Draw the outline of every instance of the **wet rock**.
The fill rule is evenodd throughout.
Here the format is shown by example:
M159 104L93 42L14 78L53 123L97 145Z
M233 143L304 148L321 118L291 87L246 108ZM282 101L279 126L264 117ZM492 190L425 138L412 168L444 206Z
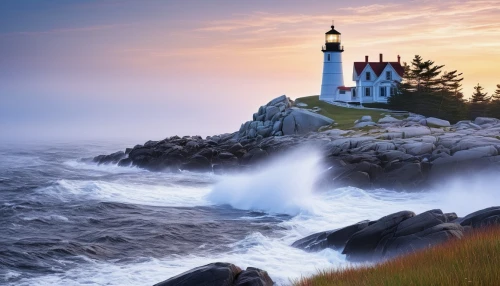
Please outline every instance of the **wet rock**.
M337 250L342 251L350 237L355 233L363 229L368 226L369 222L367 220L342 228L335 230L317 233L310 235L302 239L295 241L291 246L311 252L320 251L324 249L329 248Z
M345 254L350 261L363 261L367 260L370 261L376 259L374 255L375 251L379 245L381 243L389 237L393 235L397 228L398 224L405 220L415 216L415 213L408 211L403 211L383 217L374 223L355 233L348 241L342 253Z
M153 286L224 286L232 286L236 280L236 276L241 273L241 269L233 264L217 262L195 268L186 272L180 274L162 282L156 284Z
M212 171L212 166L210 162L206 157L199 155L193 155L195 156L191 157L189 161L181 165L181 170L204 172Z
M270 286L275 285L271 278L266 271L256 268L252 267L248 267L247 269L243 271L237 276L236 280L233 285L236 286Z

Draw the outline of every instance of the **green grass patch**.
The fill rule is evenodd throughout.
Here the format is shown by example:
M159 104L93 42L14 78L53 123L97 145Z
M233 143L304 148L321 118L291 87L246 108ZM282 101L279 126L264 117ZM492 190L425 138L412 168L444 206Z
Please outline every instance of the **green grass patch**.
M298 98L294 101L307 104L308 106L303 108L310 109L317 107L322 108L318 113L334 120L338 125L335 126L335 128L344 129L350 129L354 126L354 122L362 117L362 116L367 115L371 116L374 121L376 122L383 117L384 110L357 109L341 107L332 105L319 100L319 96L310 96Z
M500 226L477 231L467 235L461 240L453 240L435 247L431 248L375 265L356 268L351 267L339 270L323 271L310 278L305 278L295 282L295 286L322 286L337 285L344 286L357 285L445 285L499 285L500 279L500 272L498 268L500 264Z

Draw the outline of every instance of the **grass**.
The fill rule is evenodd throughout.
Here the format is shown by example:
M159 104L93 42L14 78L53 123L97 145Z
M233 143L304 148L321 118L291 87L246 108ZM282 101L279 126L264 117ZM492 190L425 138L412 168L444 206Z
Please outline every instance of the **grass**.
M461 240L454 240L434 247L373 266L368 266L357 268L352 267L338 270L323 271L310 278L304 278L294 283L295 286L318 286L337 285L341 286L356 285L473 285L500 285L500 226L477 231L467 235Z
M295 102L301 102L309 105L305 108L309 109L315 107L321 108L321 111L318 113L334 120L337 124L334 128L345 129L350 129L354 126L354 122L360 118L365 115L370 115L375 122L376 122L385 115L383 115L384 111L382 110L358 109L341 107L332 105L319 100L319 96L310 96L306 97L297 98Z

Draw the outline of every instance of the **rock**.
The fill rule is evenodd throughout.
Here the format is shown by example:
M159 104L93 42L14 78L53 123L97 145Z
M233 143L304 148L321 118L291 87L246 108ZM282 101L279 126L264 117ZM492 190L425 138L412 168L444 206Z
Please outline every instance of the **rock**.
M102 155L94 157L93 161L99 164L116 164L126 156L124 151L119 151L108 155Z
M371 116L367 115L363 116L362 117L360 120L362 122L371 122L373 121Z
M422 184L425 179L425 175L422 169L422 163L398 163L390 165L390 168L386 166L386 171L376 182L377 185L388 188L402 189L410 188L412 189Z
M236 286L270 286L274 285L274 283L266 271L256 268L252 267L248 267L247 269L243 271L237 276L236 280L233 285Z
M436 127L447 127L451 126L449 121L444 120L432 117L428 117L426 120L427 122L427 126Z
M370 126L376 126L376 123L374 122L365 122L361 121L361 122L355 124L354 128L362 128Z
M128 167L132 165L132 160L130 158L126 158L124 159L123 159L118 162L118 166L124 167Z
M408 211L403 211L383 217L374 223L355 233L348 241L342 253L346 255L348 260L353 261L370 261L376 259L373 254L379 245L387 236L391 236L396 231L398 224L405 220L415 216L415 213Z
M465 226L469 226L475 228L481 227L493 224L500 224L500 206L496 206L474 212L457 221L460 225ZM494 218L492 220L488 218Z
M403 236L419 232L439 224L447 222L447 218L440 209L434 209L420 214L410 218L400 223L396 229L395 236Z
M300 102L297 102L296 105L298 107L307 107L308 105L304 103Z
M273 132L277 132L281 131L282 125L282 121L275 121L275 124L274 122L272 130Z
M449 157L442 157L437 159L433 161L433 164L441 164L457 162L478 159L485 157L498 156L498 151L495 147L491 146L485 146L483 147L478 147L465 150L458 151Z
M424 126L418 126L413 127L407 127L399 129L403 134L403 138L410 138L423 136L427 135L431 135L431 130L428 128Z
M287 104L288 102L288 97L287 99L286 95L282 95L282 96L277 97L270 101L265 105L270 106L276 105L280 103L284 103Z
M474 120L474 124L481 126L481 125L490 124L495 124L499 123L500 120L495 118L482 117L478 117Z
M294 108L292 108L290 113L284 118L282 130L284 135L305 134L312 131L316 131L323 126L332 124L333 120L327 117L305 110Z
M336 179L333 183L345 186L355 187L363 189L370 188L371 186L371 180L370 175L366 172L358 171L354 171L356 172L349 173Z
M266 113L265 120L270 120L274 117L273 116L280 112L279 108L274 106L267 106L266 108L265 115Z
M199 155L193 155L188 162L181 165L181 170L195 171L204 172L212 171L212 166L210 162L206 157Z
M409 143L401 145L400 149L405 150L406 153L412 155L418 155L431 154L432 152L435 148L434 144L430 143L416 142L412 143Z
M162 282L156 284L153 286L224 286L232 286L236 280L236 276L241 273L241 269L233 264L217 262L195 268L186 272L180 274ZM246 284L238 284L242 286Z
M389 115L386 115L386 116L380 119L379 119L378 123L381 124L394 123L398 123L402 121L400 120L395 118Z
M386 259L402 255L413 253L419 250L434 246L447 241L453 238L458 239L462 239L464 230L462 226L454 223L441 223L416 233L397 237L390 238L385 245L381 254L381 258Z
M368 226L369 221L366 220L340 229L313 234L301 239L294 242L292 246L303 250L312 252L316 251L320 251L324 249L329 248L342 251L345 245L351 236L358 231L363 229Z

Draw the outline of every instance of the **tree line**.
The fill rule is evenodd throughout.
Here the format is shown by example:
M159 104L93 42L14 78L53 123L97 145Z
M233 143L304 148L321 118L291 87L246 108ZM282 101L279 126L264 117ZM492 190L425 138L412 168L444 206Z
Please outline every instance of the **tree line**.
M389 98L388 102L390 109L400 110L404 110L430 117L435 117L448 120L453 123L462 120L473 119L477 117L493 117L500 118L500 83L492 95L489 95L479 83L475 87L470 99L465 99L462 87L463 74L456 70L448 71L444 71L444 65L438 65L434 61L422 59L419 55L416 55L410 64L404 63L404 74L402 82L398 84L398 92Z

